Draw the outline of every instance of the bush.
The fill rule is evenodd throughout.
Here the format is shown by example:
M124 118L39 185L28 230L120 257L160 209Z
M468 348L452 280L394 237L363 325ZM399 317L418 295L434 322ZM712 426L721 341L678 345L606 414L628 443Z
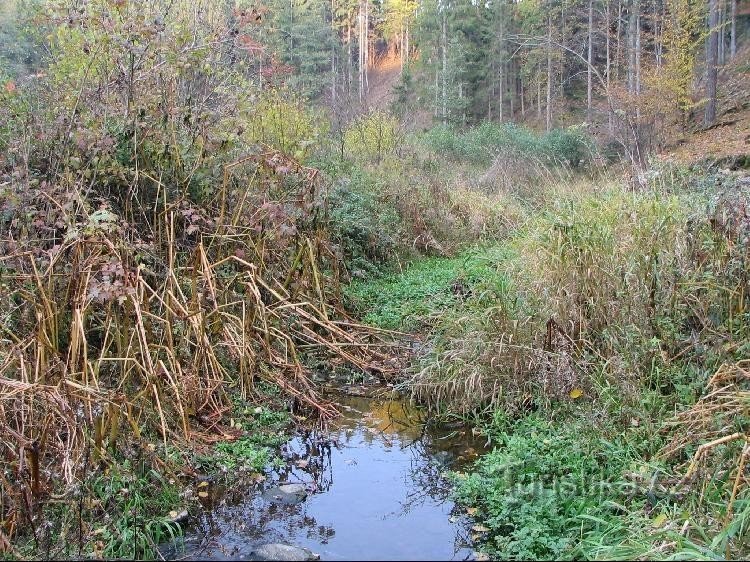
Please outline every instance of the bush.
M358 160L372 160L379 162L387 155L393 153L398 144L399 123L397 119L381 111L373 111L354 120L344 133L345 150L349 157Z
M493 450L479 459L468 476L457 478L456 498L462 504L473 507L473 514L486 529L482 549L496 556L513 560L543 560L570 559L577 544L576 537L597 525L596 519L618 518L612 503L622 503L630 487L620 480L622 469L629 464L630 452L621 439L605 440L583 420L561 426L537 416L529 416L502 428L489 427L489 433L496 442Z
M356 277L376 271L389 263L400 249L400 240L403 229L402 221L395 208L382 199L373 177L360 170L354 170L349 177L339 180L330 192L328 201L331 235L340 250L343 262Z
M299 160L303 160L308 156L319 137L325 133L325 123L320 115L316 115L304 105L303 100L286 90L267 89L261 94L259 99L248 111L243 113L241 122L249 125L245 138L249 142L261 142L283 152L293 155Z
M590 161L593 153L593 143L581 127L573 127L563 130L554 130L546 134L536 135L524 127L513 123L491 123L487 122L462 132L447 126L439 125L421 136L422 142L432 150L455 160L464 160L477 164L489 164L499 155L511 155L519 160L537 161L547 165L577 167Z

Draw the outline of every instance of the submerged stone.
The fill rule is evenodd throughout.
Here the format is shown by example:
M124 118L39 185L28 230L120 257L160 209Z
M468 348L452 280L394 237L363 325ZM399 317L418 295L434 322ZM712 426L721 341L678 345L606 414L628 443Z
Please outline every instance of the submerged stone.
M262 544L252 550L251 555L255 560L284 561L300 561L319 560L320 556L307 548L278 543Z
M266 490L263 494L264 498L275 503L290 504L294 504L302 502L307 496L307 491L304 485L300 484L286 484Z

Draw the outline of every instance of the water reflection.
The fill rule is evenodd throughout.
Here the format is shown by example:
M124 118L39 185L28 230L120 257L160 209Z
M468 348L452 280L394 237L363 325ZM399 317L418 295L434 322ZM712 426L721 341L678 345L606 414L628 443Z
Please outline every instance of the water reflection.
M265 482L239 484L225 491L215 507L204 512L194 530L186 540L186 549L178 558L225 560L246 558L256 545L273 541L306 547L320 554L322 560L454 559L459 560L471 558L466 521L454 514L444 473L463 452L480 448L467 434L450 436L446 431L427 430L422 412L404 400L342 397L343 416L325 431L306 431L288 442L281 450L286 463L284 468L270 474ZM305 484L309 497L297 504L278 503L263 497L263 492L278 484Z

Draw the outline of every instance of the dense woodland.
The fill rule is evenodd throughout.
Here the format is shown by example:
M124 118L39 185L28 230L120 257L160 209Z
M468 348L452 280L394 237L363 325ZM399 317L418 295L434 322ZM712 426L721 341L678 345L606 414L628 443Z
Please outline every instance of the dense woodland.
M439 475L462 516L472 518L470 540L477 559L717 559L746 557L750 513L748 407L750 396L750 4L748 0L422 0L0 0L0 558L159 558L162 544L190 531L216 485L258 487L285 463L279 448L292 433L333 423L341 411L322 379L328 374L406 396L426 412L432 425L464 423L486 446L472 465Z

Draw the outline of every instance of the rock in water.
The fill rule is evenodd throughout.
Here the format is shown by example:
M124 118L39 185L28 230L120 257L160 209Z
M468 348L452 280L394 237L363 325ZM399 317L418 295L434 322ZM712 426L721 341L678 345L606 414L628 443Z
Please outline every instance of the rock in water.
M301 484L288 484L279 486L279 488L283 493L303 496L307 496L307 491L305 486Z
M251 554L253 558L258 560L279 561L302 561L319 560L320 556L306 548L278 543L273 543L269 544L264 544L254 548Z
M307 497L307 491L304 485L298 484L286 484L266 490L263 494L264 498L275 503L288 504L296 504L301 502Z

